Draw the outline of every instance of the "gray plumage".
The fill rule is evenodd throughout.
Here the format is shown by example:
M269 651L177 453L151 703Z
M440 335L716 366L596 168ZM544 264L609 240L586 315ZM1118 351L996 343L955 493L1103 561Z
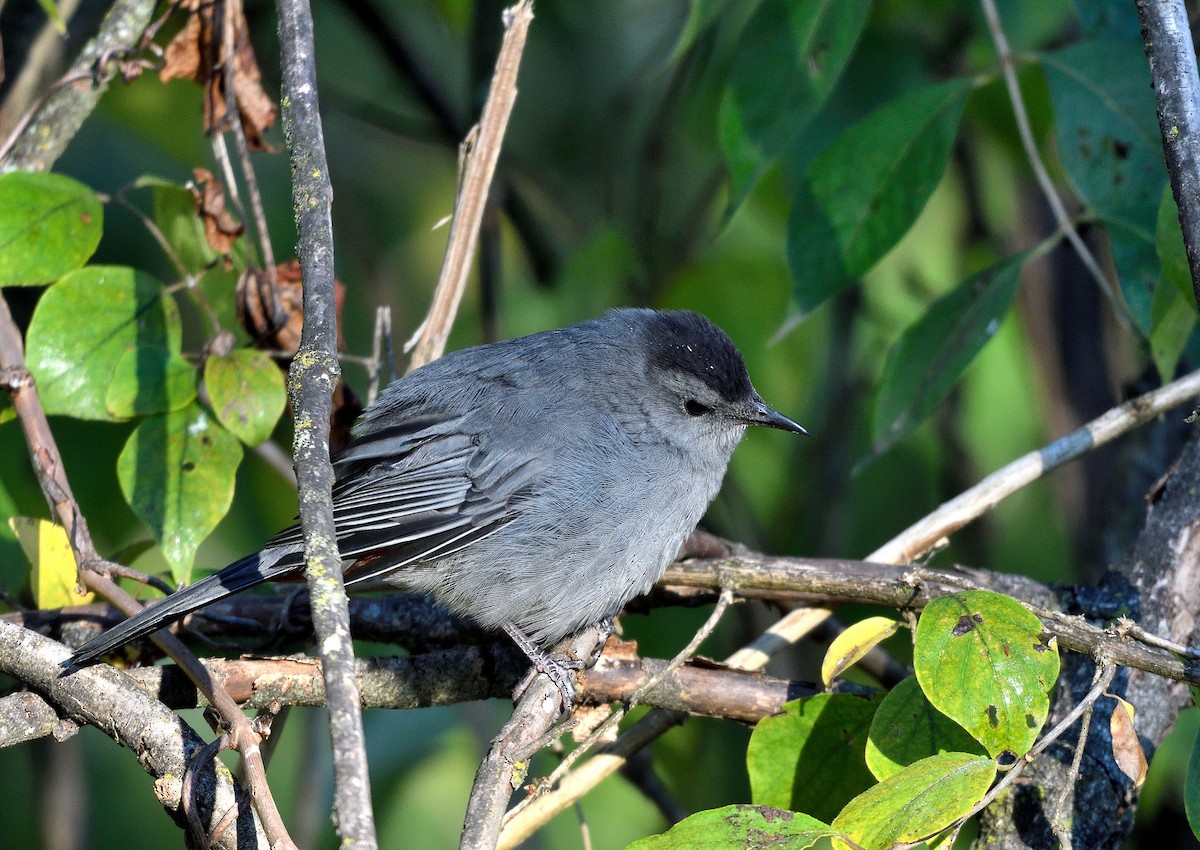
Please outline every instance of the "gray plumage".
M349 446L335 459L334 516L348 587L377 576L405 590L428 592L441 604L489 628L515 628L545 646L618 613L628 600L652 588L717 493L732 453L750 423L803 432L799 425L768 408L752 387L741 355L718 326L696 313L622 309L580 325L451 353L393 383L365 413ZM297 571L304 561L299 527L291 527L254 554L152 606L78 649L73 660L83 662L247 587Z

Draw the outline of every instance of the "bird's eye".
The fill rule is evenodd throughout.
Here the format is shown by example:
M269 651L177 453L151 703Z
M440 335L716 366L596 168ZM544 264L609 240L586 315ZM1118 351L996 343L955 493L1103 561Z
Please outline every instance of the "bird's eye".
M691 416L700 416L705 414L711 412L711 408L693 399L689 399L685 401L684 408L686 413Z

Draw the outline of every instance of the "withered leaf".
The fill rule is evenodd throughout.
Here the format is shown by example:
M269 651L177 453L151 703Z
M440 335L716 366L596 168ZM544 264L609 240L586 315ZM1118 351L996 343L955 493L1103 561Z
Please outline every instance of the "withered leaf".
M206 169L197 167L193 171L194 185L190 187L196 206L196 211L204 225L206 241L213 250L223 255L228 255L234 242L244 231L244 225L232 217L225 205L225 192L223 184Z
M263 139L266 130L275 123L276 107L261 86L261 76L250 40L244 11L239 4L214 4L188 0L181 5L191 13L185 25L167 46L159 76L163 82L178 78L194 80L204 86L204 127L206 133L221 132L229 127L230 116L226 112L225 40L219 23L230 22L234 29L232 36L233 54L230 77L238 117L251 150L273 150ZM229 9L224 22L217 22L213 14L216 8Z

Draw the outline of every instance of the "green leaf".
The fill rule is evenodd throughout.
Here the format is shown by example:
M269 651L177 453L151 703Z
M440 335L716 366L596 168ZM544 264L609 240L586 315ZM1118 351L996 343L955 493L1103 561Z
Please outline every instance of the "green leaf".
M282 374L276 363L264 353L251 350L236 350L223 357L209 357L205 364L205 384L211 405L219 421L240 439L252 447L269 438L285 406L286 391Z
M1029 752L1050 711L1048 693L1059 673L1059 660L1056 642L1046 634L1039 619L1014 600L992 591L972 590L936 599L925 608L917 625L913 664L922 689L933 706L969 731L993 757L1007 751L1019 757Z
M1156 253L1161 263L1163 275L1185 298L1194 303L1195 299L1190 269L1178 216L1178 209L1169 186L1164 188L1157 216L1155 238Z
M886 779L903 768L931 755L948 752L985 754L981 745L964 729L933 707L921 690L915 677L907 677L884 696L872 722L866 747L866 764L878 779Z
M61 36L67 36L67 25L55 3L51 0L38 0L39 4L50 21L56 32Z
M1200 730L1198 730L1197 737L1193 744L1193 748L1190 754L1184 788L1184 801L1187 820L1196 838L1200 839Z
M157 346L141 346L126 352L118 362L106 395L106 408L113 418L124 419L182 409L196 398L198 381L196 369L178 354Z
M1161 275L1161 264L1157 256L1154 235L1150 230L1131 226L1125 219L1113 218L1102 218L1098 220L1107 227L1110 238L1110 247L1113 265L1117 272L1122 294L1138 330L1144 335L1148 335L1152 324L1152 307L1153 293Z
M27 333L27 355L30 368L38 383L42 402L47 412L87 419L112 420L107 404L108 388L125 353L141 348L162 348L174 353L180 350L181 329L177 307L157 280L127 267L90 266L71 273L47 289L37 305Z
M819 111L840 78L862 34L871 6L870 0L839 0L835 2L812 2L808 0L766 0L760 4L744 30L733 64L719 119L721 140L732 178L730 209L738 207L767 166L788 148Z
M878 454L884 452L918 426L950 391L979 352L997 331L1015 295L1026 254L1018 254L973 276L934 303L922 318L904 332L889 353L875 402L873 422L873 451Z
M101 238L103 217L102 207L94 192L86 186L62 175L47 173L11 172L0 176L0 285L41 285L82 266L93 254Z
M747 762L753 801L757 804L808 812L821 819L832 817L852 797L871 785L874 780L865 763L863 754L868 731L877 703L846 694L821 694L787 703L783 714L762 719L756 726L747 749Z
M899 843L913 842L936 834L967 814L986 793L995 776L995 763L990 759L966 753L944 753L923 759L905 768L852 800L834 820L832 826L859 844L865 850L882 850Z
M1149 70L1140 41L1110 40L1090 40L1041 56L1055 118L1057 143L1062 164L1083 201L1096 214L1128 219L1135 227L1152 228L1166 176Z
M899 241L916 219L944 174L970 86L963 79L945 83L916 89L883 106L840 134L813 159L802 181L789 219L787 252L797 306L806 313L868 271Z
M1196 325L1197 319L1197 309L1192 294L1183 295L1176 287L1169 284L1164 280L1153 290L1151 306L1151 329L1149 337L1150 352L1161 380L1165 383L1174 378L1179 361Z
M218 259L218 254L208 243L205 235L204 224L196 210L196 202L191 192L185 188L157 178L143 177L138 182L138 186L149 186L153 188L154 221L184 267L194 274L207 268Z
M235 472L243 454L239 442L196 403L181 410L150 417L138 425L120 454L117 465L119 483L126 499L140 518L147 524L170 564L175 582L189 581L196 549L227 512L233 497Z
M678 823L665 834L643 838L628 845L627 850L731 850L773 850L780 847L789 850L806 850L822 838L835 834L833 829L808 815L762 806L730 805L721 808L699 812Z

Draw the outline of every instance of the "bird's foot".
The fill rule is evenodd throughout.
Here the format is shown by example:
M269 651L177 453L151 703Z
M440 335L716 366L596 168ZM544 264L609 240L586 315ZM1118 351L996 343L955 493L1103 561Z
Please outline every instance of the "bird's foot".
M574 663L553 658L543 650L517 626L511 622L503 624L505 631L532 662L533 666L529 673L520 681L514 692L514 700L518 700L524 693L538 674L545 674L559 691L564 715L570 713L576 697L576 689L570 671Z

